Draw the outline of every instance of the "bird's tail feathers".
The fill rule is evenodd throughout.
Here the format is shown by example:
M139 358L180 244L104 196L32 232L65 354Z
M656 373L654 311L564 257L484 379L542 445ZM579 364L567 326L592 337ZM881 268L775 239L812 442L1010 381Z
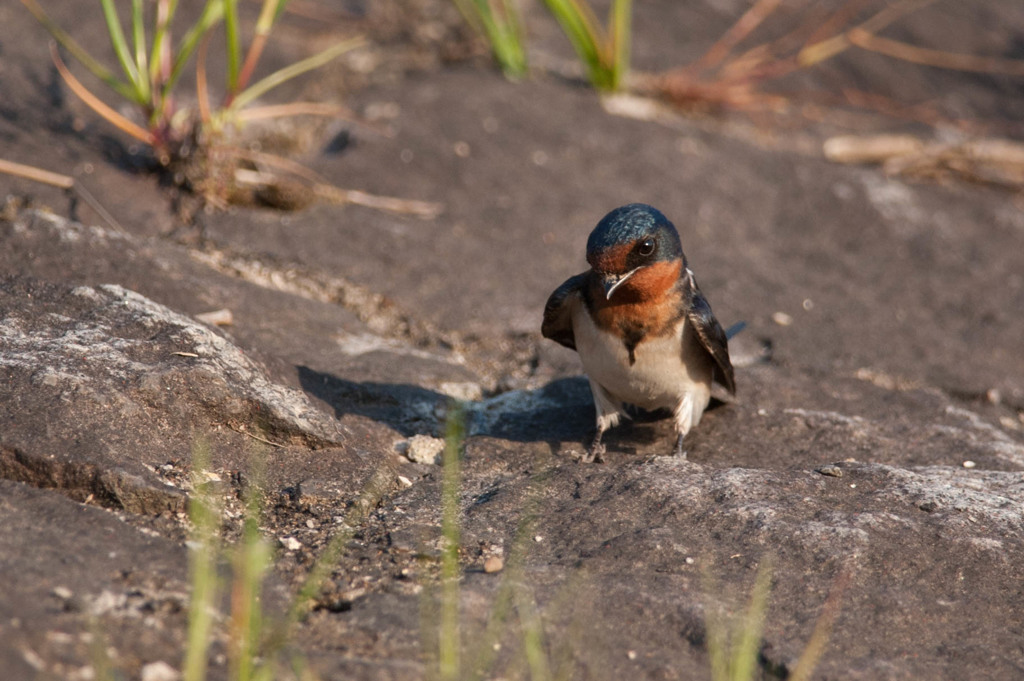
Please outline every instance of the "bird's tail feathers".
M735 336L745 329L746 325L746 321L739 321L730 326L725 332L726 337L729 341Z

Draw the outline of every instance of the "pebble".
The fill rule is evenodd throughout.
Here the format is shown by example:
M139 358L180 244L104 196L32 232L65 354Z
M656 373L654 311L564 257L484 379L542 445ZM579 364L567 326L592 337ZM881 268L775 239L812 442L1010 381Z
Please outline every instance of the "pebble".
M51 593L58 599L66 601L71 599L73 595L72 591L66 587L62 586L57 586L52 589Z
M485 573L491 574L499 572L503 569L504 563L501 557L497 556L490 556L485 560L483 568Z
M197 320L211 326L233 326L233 312L229 309L221 309L195 315Z
M975 468L976 464L974 461L970 460L967 460L963 461L962 466L966 469L971 469Z
M822 466L816 469L818 473L826 476L839 478L843 477L843 470L839 467L833 464Z
M405 451L405 455L410 461L421 464L436 465L440 463L442 453L445 447L445 440L426 435L416 435L408 440Z
M785 312L778 311L772 314L772 319L775 324L782 326L790 326L793 322L793 317Z
M295 551L299 550L302 546L301 542L294 538L295 537L284 537L280 539L280 543L286 550L291 551Z
M165 662L159 661L144 665L141 670L140 677L141 681L177 681L181 678L179 672Z

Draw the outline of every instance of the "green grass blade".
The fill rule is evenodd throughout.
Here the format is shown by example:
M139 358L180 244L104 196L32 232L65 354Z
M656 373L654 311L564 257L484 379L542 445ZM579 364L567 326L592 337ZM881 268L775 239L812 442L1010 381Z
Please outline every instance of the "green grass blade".
M514 0L502 0L502 20L497 24L498 34L497 39L492 41L496 58L505 75L515 79L523 77L527 71L527 61L525 47L526 41L525 28Z
M179 78L185 66L197 47L200 39L223 17L223 6L220 0L208 0L200 17L184 36L178 47L171 72L163 87L163 98L167 97Z
M705 594L704 622L705 628L705 642L709 657L712 681L729 681L729 650L728 631L719 606L711 602L711 595L718 593L718 581L710 565L705 565L702 571L702 587Z
M150 55L150 80L154 90L159 89L170 74L171 66L170 43L170 27L177 8L178 0L157 0L156 16L154 37Z
M481 20L483 15L490 12L489 6L485 3L474 2L471 0L454 0L456 7L473 29L486 36L486 32Z
M261 512L259 500L260 496L262 472L253 471L254 482L247 491L246 508L242 540L235 554L234 582L232 587L231 650L229 664L231 671L230 677L236 681L254 681L263 670L271 671L274 659L262 659L262 665L256 665L261 653L259 647L264 626L264 620L261 604L262 585L266 573L271 566L272 549L260 533L259 524Z
M208 651L212 636L215 608L219 586L218 569L220 515L211 483L202 476L210 464L210 455L206 443L197 443L193 447L193 460L194 490L189 502L189 514L192 526L189 562L191 593L183 681L203 681L206 675Z
M525 31L514 0L501 0L501 12L496 14L488 0L456 0L456 4L466 20L474 29L485 37L491 47L492 55L505 75L510 78L517 79L525 75L527 70L527 62L525 50Z
M229 108L238 92L247 88L254 72L274 23L286 4L286 0L264 0L254 31L254 35L246 54L238 77L233 88L228 91L225 101L224 106Z
M135 56L135 66L138 76L139 95L149 102L151 95L151 84L148 76L149 70L148 66L147 47L144 19L143 0L132 0L132 27Z
M288 0L264 0L254 31L258 35L269 35L274 24L286 7Z
M612 70L612 89L617 90L621 88L628 73L630 66L631 36L631 20L632 0L614 0L611 11L610 21L613 59Z
M48 16L35 0L21 0L26 9L36 18L58 43L63 47L78 61L95 76L114 90L121 96L134 102L134 91L130 85L120 80L110 71L95 59L87 52L68 34Z
M603 65L600 31L589 7L575 0L544 0L545 4L558 21L577 54L587 70L589 78L594 85L603 89L607 87L608 75Z
M550 681L551 676L546 648L544 640L543 624L533 595L525 585L520 585L516 590L516 606L521 625L523 639L522 643L524 655L530 670L530 677L532 681Z
M222 0L224 8L225 35L227 50L227 89L228 93L234 93L238 85L238 78L241 61L241 50L239 42L238 25L237 0Z
M758 569L745 616L736 620L733 638L734 644L732 654L731 677L732 681L749 681L754 678L754 672L757 667L772 576L772 560L765 557Z
M139 84L140 76L131 55L113 0L101 0L102 7L113 49L125 75L133 90L132 100L142 104L147 104L147 98L142 97L142 91Z
M439 653L439 676L442 681L457 681L460 677L460 659L461 643L459 615L459 571L458 557L460 541L460 503L459 499L461 447L465 437L465 418L460 408L453 407L450 411L446 426L445 447L442 460L441 525L443 544L441 559L442 590L440 612Z
M337 44L313 56L281 69L262 79L238 94L229 107L229 111L237 111L272 89L291 79L324 65L338 56L363 44L363 38L357 37Z

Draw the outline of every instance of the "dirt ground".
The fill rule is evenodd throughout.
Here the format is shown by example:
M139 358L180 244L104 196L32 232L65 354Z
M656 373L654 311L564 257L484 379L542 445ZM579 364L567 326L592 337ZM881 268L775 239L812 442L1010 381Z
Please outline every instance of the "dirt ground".
M687 113L659 106L657 115L619 115L582 81L567 41L539 5L526 9L534 72L520 83L502 78L452 6L438 0L301 4L274 33L263 69L282 66L342 37L365 34L369 44L269 97L345 103L356 121L301 119L253 129L251 143L286 154L340 188L440 204L436 218L320 201L293 211L246 204L213 211L151 170L150 158L66 91L49 60L46 34L17 2L0 5L0 158L73 176L104 211L49 186L0 176L0 518L0 574L11 587L0 598L0 664L11 679L96 679L95 635L101 629L114 667L128 678L176 678L182 667L189 595L187 502L194 446L208 443L218 490L228 501L225 538L238 538L242 494L262 475L263 529L276 548L267 605L279 615L333 535L345 535L345 549L288 646L321 679L435 679L442 470L404 455L413 436L442 437L453 398L463 401L469 433L461 461L459 610L465 678L543 678L523 645L537 631L552 677L581 679L709 679L708 621L743 609L759 565L772 563L770 604L758 661L762 679L790 675L832 593L834 623L814 678L1019 678L1024 670L1024 601L1018 570L1024 556L1024 202L1020 190L946 174L933 181L887 176L879 167L836 165L822 156L823 141L837 134L902 133L947 143L980 138L1024 139L1024 77L921 67L857 49L764 86L786 110L709 106ZM645 414L608 434L608 463L589 466L574 461L593 429L593 406L576 355L539 336L544 300L558 284L584 269L586 235L609 209L637 200L655 205L677 224L691 265L723 326L742 320L748 327L730 344L739 386L735 400L722 395L687 441L688 461L670 459L671 423ZM935 3L893 24L885 37L958 53L1024 60L1024 6L989 0ZM697 59L748 6L745 2L636 2L633 64L642 76ZM43 6L112 65L101 12L89 3L49 0ZM756 36L778 36L815 16L785 2ZM225 637L217 635L211 655L211 678L228 678ZM491 639L489 628L511 592L515 601ZM200 315L229 309L231 324L213 326Z

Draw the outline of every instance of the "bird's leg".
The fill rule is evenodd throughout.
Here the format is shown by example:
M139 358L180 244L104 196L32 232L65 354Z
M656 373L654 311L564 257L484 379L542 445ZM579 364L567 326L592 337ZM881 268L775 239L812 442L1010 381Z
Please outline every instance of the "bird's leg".
M602 442L602 438L606 428L598 425L595 436L585 455L581 458L581 462L586 463L603 463L603 456L607 450Z
M620 417L620 404L599 384L591 379L590 384L594 399L597 416L596 422L597 428L594 438L586 454L580 461L587 463L596 462L602 462L606 449L602 442L602 438L605 431L617 425Z
M683 397L676 409L675 416L677 439L673 451L673 456L685 460L687 455L686 451L683 447L684 439L689 431L701 417L699 411L694 419L694 403L692 393L687 392Z
M687 457L687 452L683 447L683 443L685 435L684 433L680 433L677 438L673 451L673 456L679 458L686 460Z

